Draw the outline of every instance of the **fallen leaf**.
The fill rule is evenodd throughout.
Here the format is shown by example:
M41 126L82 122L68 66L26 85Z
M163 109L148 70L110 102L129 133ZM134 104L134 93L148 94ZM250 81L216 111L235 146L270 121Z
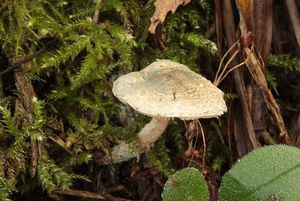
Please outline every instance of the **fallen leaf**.
M191 0L156 0L154 4L155 6L155 11L153 15L150 20L151 20L151 24L148 30L153 34L155 33L155 30L158 24L164 22L166 17L169 11L170 12L171 10L172 14L173 14L180 5L186 6L185 5L191 2Z

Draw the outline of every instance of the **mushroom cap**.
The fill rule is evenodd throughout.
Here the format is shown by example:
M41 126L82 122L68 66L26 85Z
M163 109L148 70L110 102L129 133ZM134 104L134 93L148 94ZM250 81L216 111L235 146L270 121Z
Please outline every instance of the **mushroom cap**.
M226 103L223 98L224 93L208 80L202 76L192 71L186 66L182 64L168 60L157 60L145 68L138 72L132 72L128 74L120 76L113 84L112 92L119 100L130 105L132 107L138 112L153 117L157 117L172 118L176 117L185 120L193 120L201 118L208 118L220 116L227 111Z

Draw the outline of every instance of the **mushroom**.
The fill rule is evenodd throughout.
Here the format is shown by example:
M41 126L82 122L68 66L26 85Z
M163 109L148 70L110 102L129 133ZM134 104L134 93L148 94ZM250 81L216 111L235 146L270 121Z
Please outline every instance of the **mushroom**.
M192 71L185 65L169 60L157 60L145 68L138 72L133 72L119 77L113 84L112 92L121 102L128 104L138 112L153 118L138 134L138 144L137 153L140 154L149 148L163 133L167 127L171 118L178 118L184 120L195 120L201 118L208 118L220 116L227 111L226 103L223 98L223 92L214 85L208 80L202 76ZM134 153L130 153L129 145L122 143L112 151L112 157L114 163L122 162L134 157Z

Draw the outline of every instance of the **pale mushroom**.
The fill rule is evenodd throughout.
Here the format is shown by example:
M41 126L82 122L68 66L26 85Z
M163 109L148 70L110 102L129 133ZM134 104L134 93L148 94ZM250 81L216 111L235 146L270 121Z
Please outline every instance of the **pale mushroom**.
M158 60L138 72L134 72L121 76L114 82L112 92L121 102L128 104L138 112L153 118L138 134L138 154L142 153L160 137L167 127L169 122L170 118L179 118L183 120L193 120L201 118L205 118L218 117L228 110L223 97L223 92L215 86L208 80L202 76L190 70L187 66L168 60ZM126 144L122 144L113 150L112 157L115 163L127 160L135 155L129 152L129 146Z

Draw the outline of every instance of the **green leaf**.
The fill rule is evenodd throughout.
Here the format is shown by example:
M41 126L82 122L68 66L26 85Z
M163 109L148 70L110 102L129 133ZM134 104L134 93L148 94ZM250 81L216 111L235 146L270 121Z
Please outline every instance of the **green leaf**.
M274 146L268 146L252 152L243 158L226 174L220 188L220 201L261 201L273 199L283 201L300 201L300 150L294 147L283 145L276 145Z
M268 63L270 65L277 66L289 69L289 70L300 71L300 59L296 57L291 57L291 55L270 55L270 57Z
M198 170L194 168L186 168L177 172L172 176L169 178L164 187L163 193L162 195L163 201L189 201L187 200L194 201L207 201L208 199L208 190L207 185L204 179L204 178Z

